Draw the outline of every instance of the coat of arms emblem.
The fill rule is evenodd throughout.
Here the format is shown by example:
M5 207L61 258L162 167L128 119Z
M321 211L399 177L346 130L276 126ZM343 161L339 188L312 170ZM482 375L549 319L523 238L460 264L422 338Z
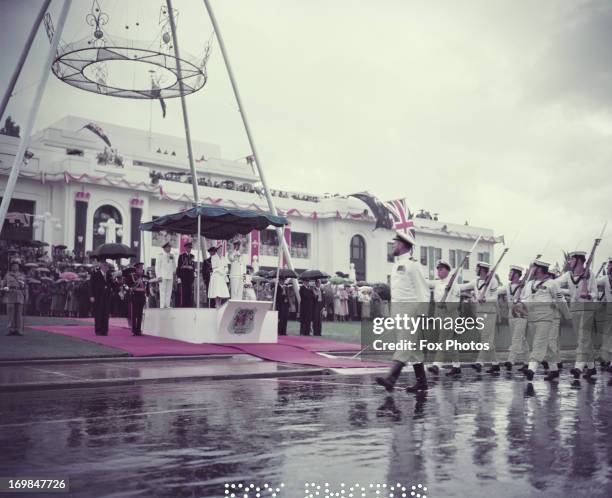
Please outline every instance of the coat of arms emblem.
M228 331L233 334L240 335L245 335L250 333L253 331L254 327L255 310L246 308L238 308L235 312L229 324Z

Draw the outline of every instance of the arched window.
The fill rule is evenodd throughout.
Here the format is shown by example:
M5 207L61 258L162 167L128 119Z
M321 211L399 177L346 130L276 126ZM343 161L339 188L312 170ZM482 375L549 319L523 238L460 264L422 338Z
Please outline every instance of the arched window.
M355 235L351 238L350 245L350 262L355 264L356 277L359 282L359 280L366 281L366 246L365 239L360 235Z
M93 221L93 240L92 249L94 250L106 241L106 231L102 223L106 223L112 218L116 225L122 225L123 223L121 214L118 209L110 205L102 205L94 212ZM121 243L123 232L121 228L115 230L115 238L117 243Z

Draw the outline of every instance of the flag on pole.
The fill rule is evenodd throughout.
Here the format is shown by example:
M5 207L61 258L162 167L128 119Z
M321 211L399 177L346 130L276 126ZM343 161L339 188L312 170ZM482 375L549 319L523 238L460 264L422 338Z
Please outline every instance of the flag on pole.
M100 138L100 139L104 141L108 147L112 147L110 140L101 127L96 124L92 122L90 122L82 128L80 129L86 129L90 131Z
M414 229L414 225L411 219L412 215L407 207L405 199L398 199L384 202L385 207L389 210L393 219L395 230L401 230L406 231Z
M350 194L350 196L358 199L365 203L369 208L374 216L376 221L374 230L381 228L392 229L394 226L393 218L387 206L381 202L378 198L367 192L361 192L359 193Z

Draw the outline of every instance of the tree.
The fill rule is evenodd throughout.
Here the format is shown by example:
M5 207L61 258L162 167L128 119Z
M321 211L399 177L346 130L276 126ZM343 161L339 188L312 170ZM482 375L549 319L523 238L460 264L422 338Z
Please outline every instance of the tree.
M0 134L20 138L20 128L13 120L11 116L7 116L4 127L0 130Z

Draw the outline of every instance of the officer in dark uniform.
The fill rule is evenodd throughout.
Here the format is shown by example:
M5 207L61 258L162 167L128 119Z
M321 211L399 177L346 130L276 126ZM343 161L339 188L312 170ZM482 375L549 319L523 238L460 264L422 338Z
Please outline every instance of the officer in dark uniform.
M176 272L178 285L179 299L178 298L179 307L194 307L193 289L195 266L194 256L191 252L192 246L192 242L188 242L184 245L185 251L179 255Z
M90 300L93 305L95 325L95 331L96 335L108 335L108 331L111 300L111 295L113 284L112 274L109 270L109 264L105 261L100 261L99 266L93 273L90 282L90 287L91 295Z
M276 297L275 307L278 313L277 335L287 335L287 325L289 313L289 302L287 292L287 284L284 285L279 282L277 282Z
M149 280L144 274L144 263L139 262L134 265L135 271L128 276L128 285L130 289L131 299L132 333L135 336L142 336L142 324L143 312L149 292Z

